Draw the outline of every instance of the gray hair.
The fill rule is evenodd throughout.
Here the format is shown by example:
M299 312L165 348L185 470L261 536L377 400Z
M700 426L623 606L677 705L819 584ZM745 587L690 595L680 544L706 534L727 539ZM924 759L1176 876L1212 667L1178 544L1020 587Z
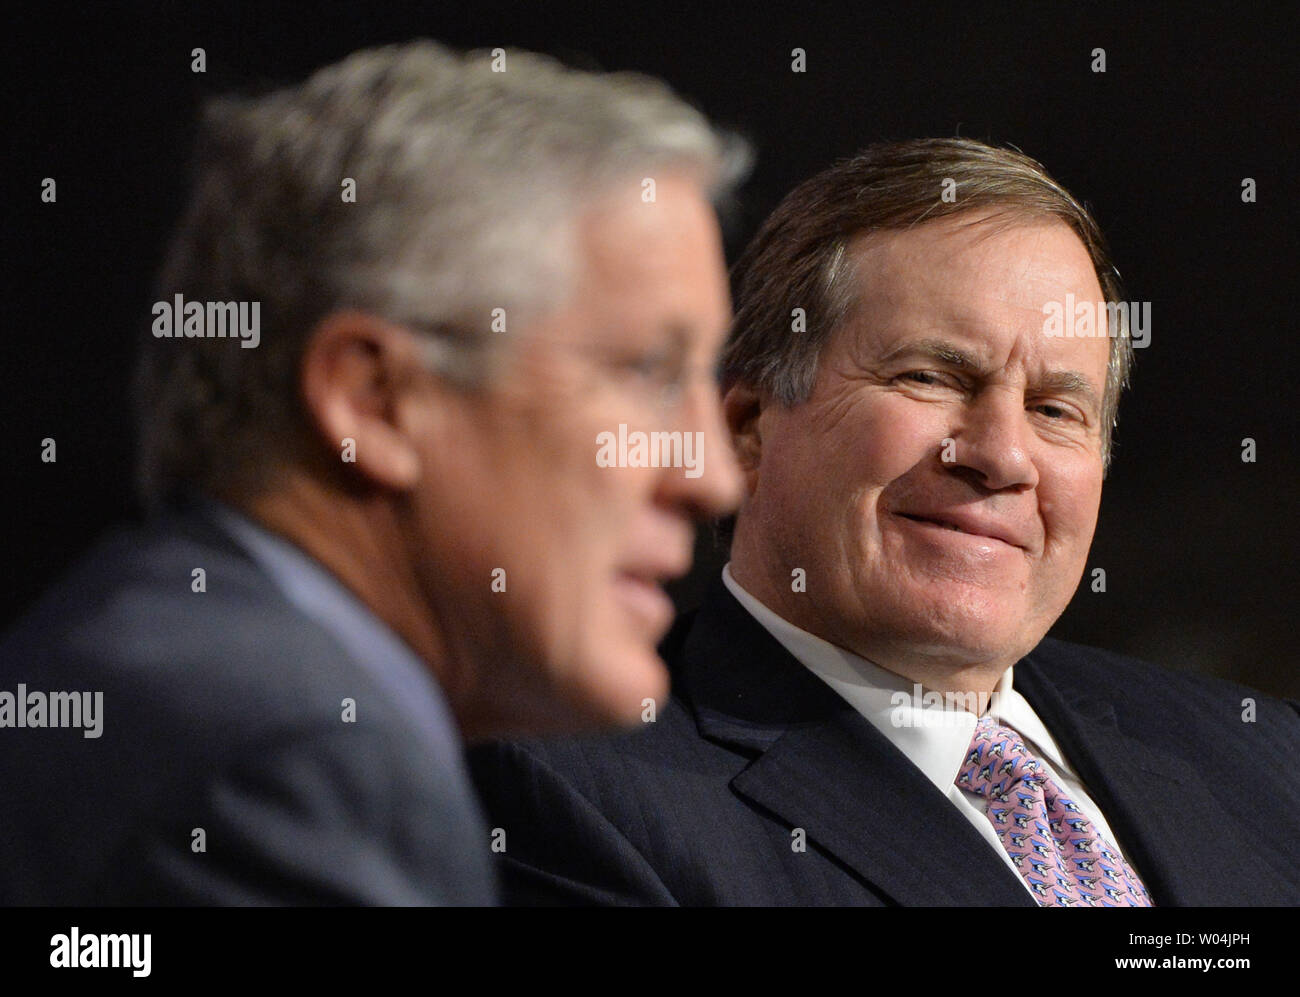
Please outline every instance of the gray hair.
M904 229L939 218L991 209L1008 219L1055 217L1065 222L1080 238L1088 252L1107 302L1122 301L1119 274L1111 262L1102 232L1088 209L1047 173L1042 165L1017 150L998 148L971 139L947 138L876 144L805 181L788 195L765 222L733 270L737 313L723 357L724 383L740 381L767 392L785 406L799 405L812 394L823 346L850 313L856 299L850 244L871 232ZM1134 349L1120 308L1121 326L1112 337L1102 406L1103 460L1109 467L1112 433L1117 423L1119 397L1129 380ZM796 307L805 309L805 331L792 331L791 314ZM950 203L939 196L947 179L955 182L958 197Z
M464 374L464 357L487 353L493 309L505 309L511 331L564 301L575 264L571 225L583 208L617 182L655 176L655 171L687 171L715 197L726 195L748 166L745 144L712 129L706 119L656 79L629 73L598 74L568 69L550 58L514 49L458 53L428 40L358 52L295 86L255 98L221 98L205 105L196 152L192 194L158 278L157 300L260 301L261 333L257 349L208 338L147 340L137 372L138 479L144 496L155 502L179 484L261 480L283 455L283 440L304 427L296 373L311 328L331 312L352 307L442 338L442 356ZM341 196L347 179L356 183L354 204Z

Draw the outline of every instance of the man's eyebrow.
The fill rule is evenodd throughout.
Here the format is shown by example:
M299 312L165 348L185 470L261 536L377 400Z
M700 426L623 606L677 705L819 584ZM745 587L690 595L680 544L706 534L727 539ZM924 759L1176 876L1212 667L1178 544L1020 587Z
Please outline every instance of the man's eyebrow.
M1048 372L1035 381L1035 387L1039 390L1053 391L1059 393L1080 395L1090 404L1094 411L1099 411L1100 406L1098 394L1091 382L1084 374L1076 371L1063 370Z
M927 338L907 341L900 344L882 358L881 363L887 364L905 357L916 356L929 359L958 369L978 373L983 366L972 353L946 340ZM1100 411L1100 400L1099 395L1089 378L1081 372L1071 370L1050 371L1034 381L1035 390L1077 395L1081 397L1096 411Z
M906 356L918 356L931 359L949 366L971 371L978 371L981 367L979 361L969 352L946 340L925 338L926 339L909 340L899 345L883 357L881 362L887 364Z

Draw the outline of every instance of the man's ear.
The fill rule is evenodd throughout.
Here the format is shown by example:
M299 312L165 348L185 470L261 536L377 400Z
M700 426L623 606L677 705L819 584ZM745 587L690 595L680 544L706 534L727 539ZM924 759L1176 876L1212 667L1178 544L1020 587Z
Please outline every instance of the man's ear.
M411 490L420 477L420 458L409 427L400 417L408 397L420 385L421 357L413 334L362 311L340 311L326 316L310 333L300 365L300 388L314 432L339 462L345 476L358 476L371 485L397 491Z
M761 393L740 381L727 390L723 398L724 415L732 440L738 463L745 477L749 492L753 490L753 481L761 461L762 439L760 428L760 416L764 407L764 399Z

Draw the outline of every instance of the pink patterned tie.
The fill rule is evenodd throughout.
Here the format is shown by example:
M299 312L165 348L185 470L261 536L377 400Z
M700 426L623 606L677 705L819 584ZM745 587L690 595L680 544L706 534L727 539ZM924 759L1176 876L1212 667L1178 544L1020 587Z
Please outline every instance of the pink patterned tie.
M956 781L958 786L989 799L988 816L1001 842L1041 906L1153 906L1147 890L1131 867L1095 829L1079 808L1046 773L1043 763L1030 754L1019 734L987 717L978 721L970 749Z

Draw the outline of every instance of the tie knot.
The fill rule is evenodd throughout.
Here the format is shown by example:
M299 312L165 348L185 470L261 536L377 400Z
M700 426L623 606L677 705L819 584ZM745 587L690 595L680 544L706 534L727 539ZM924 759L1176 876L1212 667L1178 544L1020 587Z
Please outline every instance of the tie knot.
M1041 762L1030 754L1020 736L1013 729L997 724L990 716L979 720L957 779L958 785L975 793L1006 803L1013 788L1022 787L1038 792L1042 789L1045 781Z

